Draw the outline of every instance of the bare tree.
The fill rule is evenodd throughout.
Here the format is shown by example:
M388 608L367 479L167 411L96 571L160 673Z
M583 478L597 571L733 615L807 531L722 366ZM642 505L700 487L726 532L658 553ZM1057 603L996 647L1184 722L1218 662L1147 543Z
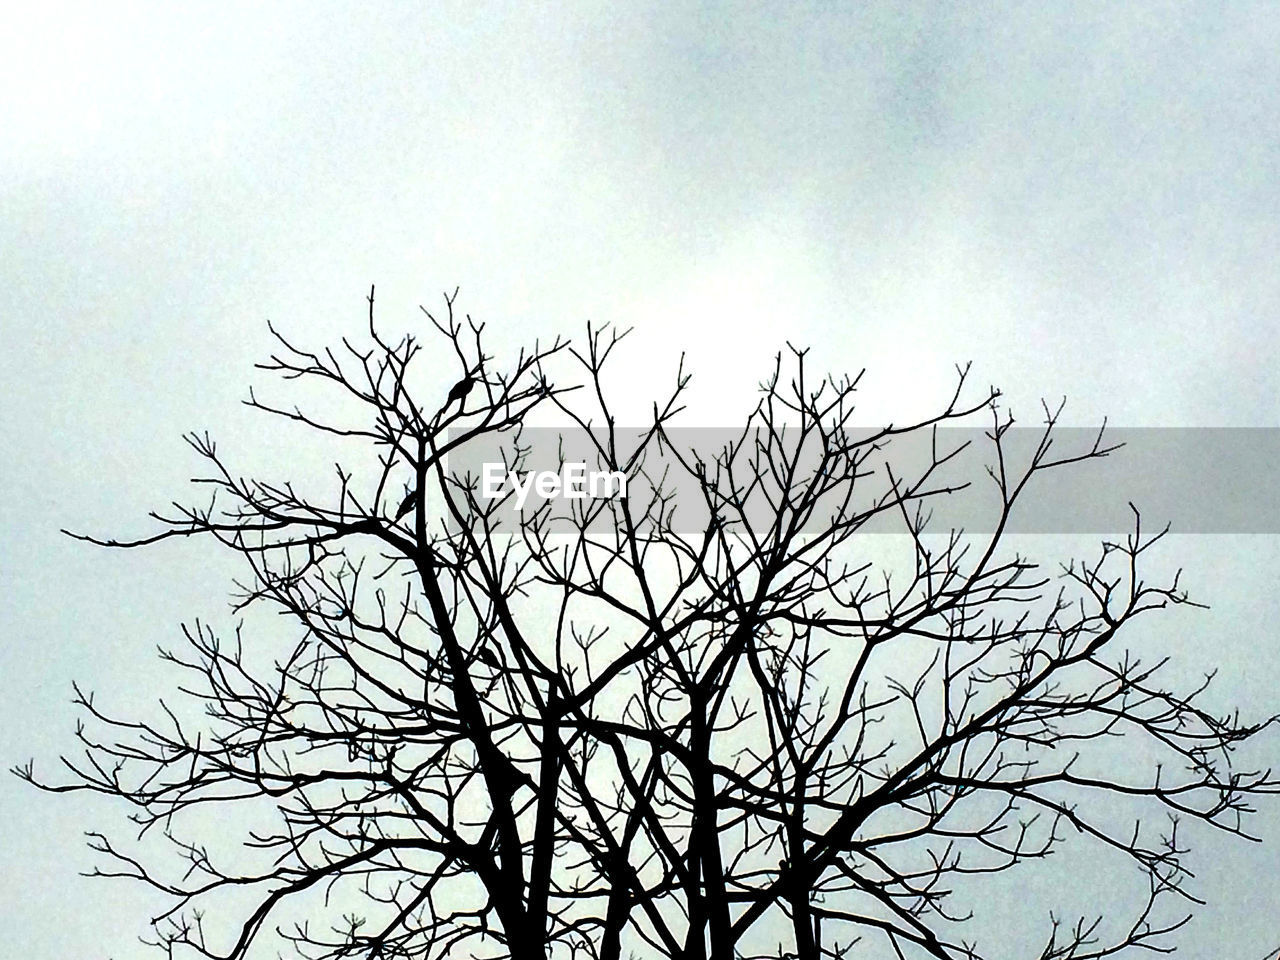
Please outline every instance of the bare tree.
M1080 844L1131 863L1141 896L1078 920L1050 915L1039 957L1082 960L1143 948L1165 951L1194 903L1177 823L1192 820L1242 837L1251 797L1276 789L1270 773L1235 769L1233 753L1264 726L1202 708L1204 689L1166 690L1161 668L1119 648L1117 636L1134 617L1190 601L1177 582L1147 583L1143 560L1163 534L1135 529L1091 558L1048 569L1006 547L1008 521L1033 476L1112 453L1101 430L1091 448L1067 454L1054 449L1058 411L1047 408L1032 453L1018 463L1006 447L1012 421L994 389L968 401L965 369L937 416L874 431L854 428L855 378L815 378L804 350L782 352L743 428L711 451L682 445L674 426L689 380L682 367L642 431L617 426L606 387L621 335L589 329L584 345L536 345L503 365L482 350L482 328L446 302L427 332L451 348L460 378L449 392L416 381L419 337L388 341L376 331L369 293L368 345L312 353L285 340L263 370L336 390L350 419L330 418L250 397L249 404L358 451L322 496L236 474L206 434L186 437L207 468L205 503L154 515L159 531L135 540L81 539L127 549L191 535L210 538L244 560L236 608L286 614L229 636L198 620L164 658L185 674L183 702L165 703L163 724L112 715L77 687L83 751L65 759L65 781L16 772L47 791L95 791L130 802L142 833L133 844L93 833L102 875L136 878L165 898L153 940L171 956L246 957L283 949L308 957L622 957L1000 957L1008 952L964 940L970 912L954 904L991 876ZM551 411L589 445L595 467L639 482L623 495L524 505L450 465L477 444L495 443L518 476L534 454L526 424L535 409ZM964 445L947 450L939 426L982 423L997 511L990 534L933 529L930 510L964 487L943 479ZM866 531L891 520L910 549L894 562ZM917 470L895 469L895 451L911 437L928 439L929 456Z

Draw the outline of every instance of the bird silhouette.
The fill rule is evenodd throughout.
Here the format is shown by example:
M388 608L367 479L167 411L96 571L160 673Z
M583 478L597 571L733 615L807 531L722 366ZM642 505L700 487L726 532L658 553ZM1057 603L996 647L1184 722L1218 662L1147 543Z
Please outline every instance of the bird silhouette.
M448 394L445 406L446 408L455 401L458 401L460 406L474 386L476 382L475 378L468 373L464 378L457 382L451 389Z
M418 492L416 489L408 492L404 499L398 508L394 520L398 521L402 519L416 508L419 500Z

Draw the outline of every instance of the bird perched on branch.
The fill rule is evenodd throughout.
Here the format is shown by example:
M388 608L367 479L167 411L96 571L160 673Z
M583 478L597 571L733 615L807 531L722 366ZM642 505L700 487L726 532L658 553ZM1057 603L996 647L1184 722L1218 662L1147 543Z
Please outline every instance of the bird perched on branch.
M465 377L456 383L451 389L448 394L445 406L446 408L455 401L458 401L460 406L475 385L476 380L469 372Z
M416 509L419 501L419 491L415 489L408 492L404 499L398 508L395 517L397 522Z

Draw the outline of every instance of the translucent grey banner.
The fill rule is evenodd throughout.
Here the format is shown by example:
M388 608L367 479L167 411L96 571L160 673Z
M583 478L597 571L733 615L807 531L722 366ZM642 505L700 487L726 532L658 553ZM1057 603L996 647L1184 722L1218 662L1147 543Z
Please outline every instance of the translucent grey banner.
M1100 438L1097 428L1055 428L1045 449L1043 427L1010 427L996 443L990 429L961 427L922 428L895 435L869 429L828 436L738 428L673 428L657 439L644 429L615 429L611 440L603 431L539 428L473 438L450 450L447 460L455 505L472 500L464 515L484 509L494 529L512 531L535 522L548 532L611 532L626 523L685 536L705 532L714 512L724 529L764 531L779 521L809 535L843 522L865 533L903 533L918 512L928 515L927 532L992 533L1001 523L1005 532L1031 534L1122 534L1133 530L1135 504L1147 531L1170 525L1171 532L1211 534L1280 533L1280 488L1274 467L1280 460L1280 428L1108 428ZM999 477L1010 493L1026 476L1039 452L1041 467L1033 470L1005 515ZM459 518L429 493L429 513L455 525ZM463 439L454 429L448 443Z

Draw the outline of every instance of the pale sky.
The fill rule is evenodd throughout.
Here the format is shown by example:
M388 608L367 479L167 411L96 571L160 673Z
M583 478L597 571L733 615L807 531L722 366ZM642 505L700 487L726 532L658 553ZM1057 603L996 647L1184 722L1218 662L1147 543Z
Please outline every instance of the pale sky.
M1040 397L1069 397L1068 423L1137 426L1280 426L1280 57L1280 17L1266 4L580 4L41 4L7 9L0 34L0 322L3 326L0 545L0 757L6 766L34 755L47 761L71 743L70 679L85 679L117 705L153 700L154 651L188 615L224 616L228 569L188 546L112 555L61 538L60 526L121 534L145 528L145 511L182 495L193 465L179 434L205 428L250 456L264 454L257 421L239 405L268 347L266 320L318 347L359 328L370 283L390 330L422 323L416 307L455 287L501 353L537 336L580 334L588 320L636 327L623 389L643 402L687 351L697 425L719 425L744 413L783 340L807 345L835 373L863 368L871 419L930 411L949 388L953 364L972 359L978 384L998 383L1032 420ZM120 822L111 810L73 798L47 798L0 778L0 902L16 957L141 957L142 900L127 886L77 878L92 862L79 831ZM1195 536L1172 541L1194 593L1215 606L1170 641L1189 676L1219 666L1225 691L1254 714L1276 709L1279 546L1274 538ZM1266 913L1280 862L1280 809L1257 819L1269 845L1207 844L1197 862L1208 905L1182 939L1179 956L1259 958L1280 939ZM1027 541L1053 558L1053 538Z

